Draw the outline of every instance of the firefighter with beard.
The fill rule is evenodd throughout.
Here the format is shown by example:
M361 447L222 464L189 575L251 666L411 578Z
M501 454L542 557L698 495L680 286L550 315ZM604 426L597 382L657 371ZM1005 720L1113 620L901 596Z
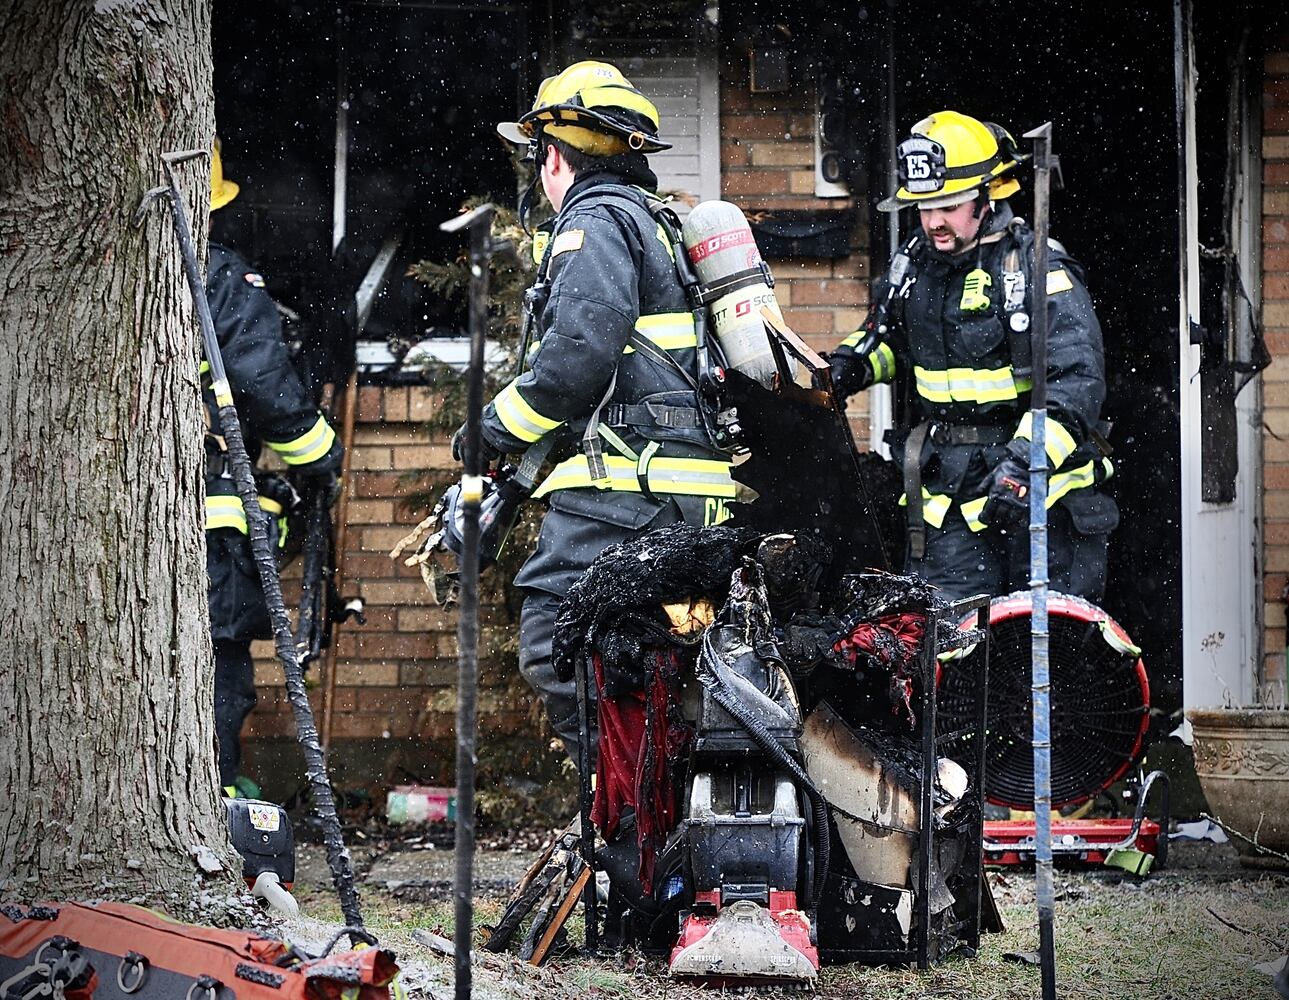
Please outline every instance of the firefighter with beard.
M1028 507L1031 367L1028 308L1035 283L1032 229L1013 213L1006 199L1020 190L1012 174L1022 158L1004 128L945 110L918 122L898 150L900 189L877 207L886 212L916 207L921 228L900 248L886 276L875 283L866 322L830 355L834 383L843 397L900 376L910 387L907 425L890 434L893 458L903 468L908 521L908 567L955 599L979 593L1004 594L1027 586L1029 575ZM1052 589L1098 601L1105 587L1107 538L1118 522L1117 506L1100 486L1112 471L1100 418L1106 391L1101 330L1079 264L1052 240L1047 276L1049 339L1046 450L1049 466L1049 570Z
M680 521L709 525L725 519L736 489L727 457L713 446L697 408L697 343L693 316L674 264L674 247L652 210L657 182L645 156L670 147L659 138L659 116L655 106L610 64L585 60L542 82L532 109L517 122L497 126L504 139L527 146L545 194L558 213L541 253L536 284L528 297L534 303L537 346L529 367L485 406L482 426L484 462L551 443L555 465L532 495L549 503L535 551L514 580L525 592L520 629L520 670L543 701L552 728L576 761L579 718L574 682L556 676L551 657L553 623L571 585L605 548L656 527ZM462 459L463 429L453 439L454 456ZM523 219L532 188L519 208Z
M265 289L264 279L233 251L212 240L208 245L207 300L250 458L254 464L263 444L278 455L301 484L303 492L332 499L343 449L336 435L303 386L288 357L276 305ZM202 363L202 390L206 421L205 522L209 584L208 603L215 662L215 712L220 782L227 794L258 796L258 789L239 773L241 759L240 730L256 701L250 642L271 636L271 626L249 540L247 518L234 483L206 363ZM301 498L284 477L255 471L260 506L269 517L269 536L279 546L285 539L285 517ZM224 178L218 142L212 152L211 212L221 209L235 198L240 187Z

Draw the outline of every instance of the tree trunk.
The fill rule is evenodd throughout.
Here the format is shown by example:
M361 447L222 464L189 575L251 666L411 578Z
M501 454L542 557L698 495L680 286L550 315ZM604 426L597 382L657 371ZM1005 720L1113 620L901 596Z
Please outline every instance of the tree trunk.
M130 222L146 189L162 182L161 152L212 146L213 118L209 0L5 0L0 10L0 456L0 898L140 897L182 916L192 916L203 892L225 897L241 871L228 843L215 766L212 662L206 606L198 333L168 212L156 205L138 230ZM209 191L207 162L199 159L180 168L195 231L203 234ZM198 848L225 865L211 882L193 863Z

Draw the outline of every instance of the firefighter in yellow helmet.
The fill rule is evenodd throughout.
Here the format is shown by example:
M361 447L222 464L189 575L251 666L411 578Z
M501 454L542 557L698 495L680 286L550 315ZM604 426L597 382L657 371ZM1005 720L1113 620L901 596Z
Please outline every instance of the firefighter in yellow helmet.
M650 529L682 520L703 525L724 519L735 490L727 457L711 442L697 408L698 356L693 315L674 263L676 248L656 212L660 207L646 155L666 148L656 107L611 64L584 60L543 81L531 109L515 122L500 123L497 130L509 141L527 146L540 183L557 214L529 301L534 303L538 347L529 367L495 396L482 415L485 458L551 447L556 465L533 493L549 502L537 547L514 581L525 591L520 638L520 671L543 700L552 728L576 760L579 712L571 676L557 677L551 654L555 617L566 592L603 549ZM460 458L462 434L458 431L453 450Z
M251 462L255 462L264 444L280 456L304 492L330 499L343 448L298 377L287 354L276 306L261 275L233 251L212 240L208 246L207 299ZM234 485L207 370L202 364L202 390L206 413L206 528L209 612L215 659L215 709L220 783L230 795L239 792L258 797L258 789L241 774L240 730L256 701L250 645L253 639L270 637L271 629L257 571L250 550L246 515ZM288 509L299 497L285 478L256 471L261 506L270 516L270 537L281 538ZM220 145L216 141L211 160L211 211L221 209L238 196L239 186L224 177Z
M956 598L978 593L1004 594L1027 585L1029 567L1028 510L1029 395L1032 371L1029 338L1034 236L1029 226L1012 212L1007 199L1021 188L1014 175L1022 159L1007 130L954 111L940 111L918 122L898 148L899 188L877 207L886 212L917 208L919 227L896 254L886 275L874 284L867 320L830 355L834 383L844 395L899 378L909 387L910 413L890 437L893 457L903 470L908 520L908 567ZM1079 264L1052 240L1046 281L1049 325L1047 452L1049 464L1049 564L1052 589L1098 601L1105 586L1107 537L1119 521L1114 500L1099 487L1112 471L1100 425L1106 390L1101 332Z

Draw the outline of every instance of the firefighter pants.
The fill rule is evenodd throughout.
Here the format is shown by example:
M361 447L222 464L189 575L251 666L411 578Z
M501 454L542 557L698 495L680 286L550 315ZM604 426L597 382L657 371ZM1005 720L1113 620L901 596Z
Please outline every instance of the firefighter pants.
M516 578L516 585L524 588L527 595L521 612L519 664L521 674L542 700L552 729L573 761L578 762L579 712L575 681L560 681L552 664L552 642L555 622L566 593L604 549L655 528L682 520L682 511L673 501L649 506L629 494L619 503L576 511L561 508L557 494L544 518L537 548ZM596 710L591 707L591 763L594 768L596 757ZM593 680L588 694L595 697Z
M1026 523L1006 532L992 527L973 533L956 507L947 513L942 528L926 525L926 550L922 559L907 558L908 571L917 574L940 589L946 599L956 600L984 593L995 597L1028 588L1030 577L1030 535ZM1085 522L1077 527L1071 514L1061 502L1048 509L1049 585L1053 591L1099 602L1106 586L1108 531L1100 531L1101 524Z
M249 640L217 640L213 643L215 664L215 716L220 784L225 787L232 784L238 775L241 761L240 732L246 717L255 706L257 699L254 684L253 665Z

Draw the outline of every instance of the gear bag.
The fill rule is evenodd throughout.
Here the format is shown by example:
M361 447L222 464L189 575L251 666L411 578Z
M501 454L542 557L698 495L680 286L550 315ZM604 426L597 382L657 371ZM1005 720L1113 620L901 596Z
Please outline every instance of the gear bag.
M340 933L321 955L313 956L283 942L250 932L216 929L185 924L139 906L108 902L0 906L0 1000L61 995L73 1000L130 996L143 1000L321 1000L387 1000L406 996L395 980L398 970L392 953L377 947L332 952Z

